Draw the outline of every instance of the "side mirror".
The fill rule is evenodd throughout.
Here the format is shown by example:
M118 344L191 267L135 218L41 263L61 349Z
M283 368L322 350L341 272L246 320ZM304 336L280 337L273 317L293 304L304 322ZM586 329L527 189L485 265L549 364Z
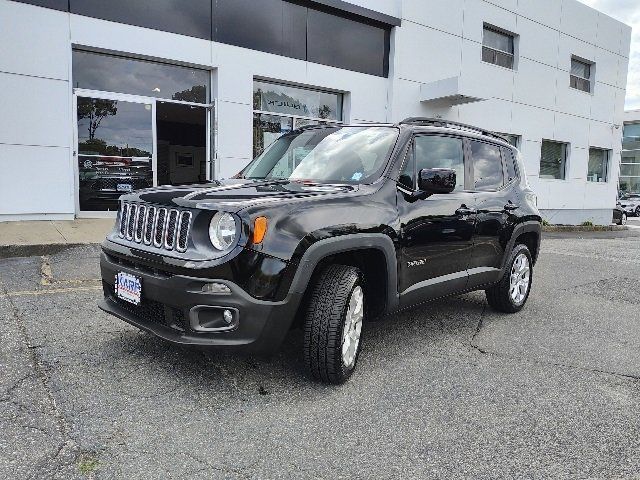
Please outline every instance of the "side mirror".
M420 170L418 178L418 189L430 195L437 194L447 194L453 192L456 186L456 174L455 170L446 168L434 168L430 169L424 169Z

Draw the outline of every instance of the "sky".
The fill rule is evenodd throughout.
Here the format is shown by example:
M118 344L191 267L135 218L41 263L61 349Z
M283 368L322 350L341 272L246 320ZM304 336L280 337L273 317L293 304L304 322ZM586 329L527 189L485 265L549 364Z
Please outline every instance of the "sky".
M599 10L600 11L625 23L633 28L630 59L630 64L625 109L640 109L640 0L579 0L584 3Z

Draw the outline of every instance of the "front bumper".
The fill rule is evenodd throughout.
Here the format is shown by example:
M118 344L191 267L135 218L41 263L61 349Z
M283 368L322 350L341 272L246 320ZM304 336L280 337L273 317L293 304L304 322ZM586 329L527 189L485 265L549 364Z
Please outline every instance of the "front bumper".
M252 297L236 284L228 280L206 279L166 273L122 261L103 252L100 263L105 298L98 303L101 309L139 328L166 340L177 344L247 350L256 353L271 353L279 347L290 328L300 302L301 295L293 292L282 301L276 302L259 300ZM232 330L212 333L195 331L192 327L192 322L198 322L198 317L208 307L221 307L230 309L237 313L237 326ZM115 297L115 278L118 272L127 272L142 279L142 299L139 307ZM202 293L202 285L213 282L224 284L232 291L227 294Z

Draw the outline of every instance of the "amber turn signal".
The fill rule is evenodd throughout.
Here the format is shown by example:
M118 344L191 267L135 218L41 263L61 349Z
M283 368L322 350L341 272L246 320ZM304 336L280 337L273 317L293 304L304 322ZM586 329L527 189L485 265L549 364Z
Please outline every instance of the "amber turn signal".
M267 217L257 217L254 221L252 240L252 244L260 244L263 240L266 234L267 230Z

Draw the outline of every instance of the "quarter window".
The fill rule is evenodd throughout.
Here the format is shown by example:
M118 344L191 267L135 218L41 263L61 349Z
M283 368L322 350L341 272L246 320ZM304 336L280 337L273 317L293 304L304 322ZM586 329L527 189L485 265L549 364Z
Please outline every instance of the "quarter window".
M480 191L491 191L496 190L502 187L504 183L504 175L500 147L486 143L472 140L471 143L471 151L473 163L474 175L474 189Z
M568 150L568 144L564 143L546 140L542 140L540 171L540 178L545 179L565 179L566 169L566 165Z
M515 158L512 150L503 147L502 152L505 165L505 174L506 172L505 184L507 184L514 180L517 176L517 171L516 167Z
M486 62L507 68L514 69L515 49L515 36L490 25L485 24L483 34L482 60Z
M589 157L587 179L590 182L596 182L598 183L607 182L609 161L611 152L608 150L596 148L589 148Z
M575 89L590 93L591 91L591 79L593 67L593 64L587 62L573 57L571 61L570 86Z
M417 172L423 169L440 168L448 168L453 169L456 173L456 190L460 190L464 189L464 152L462 139L451 137L446 137L426 135L422 135L415 138L413 148L409 155L406 163L400 178L400 183L415 189L416 187Z

